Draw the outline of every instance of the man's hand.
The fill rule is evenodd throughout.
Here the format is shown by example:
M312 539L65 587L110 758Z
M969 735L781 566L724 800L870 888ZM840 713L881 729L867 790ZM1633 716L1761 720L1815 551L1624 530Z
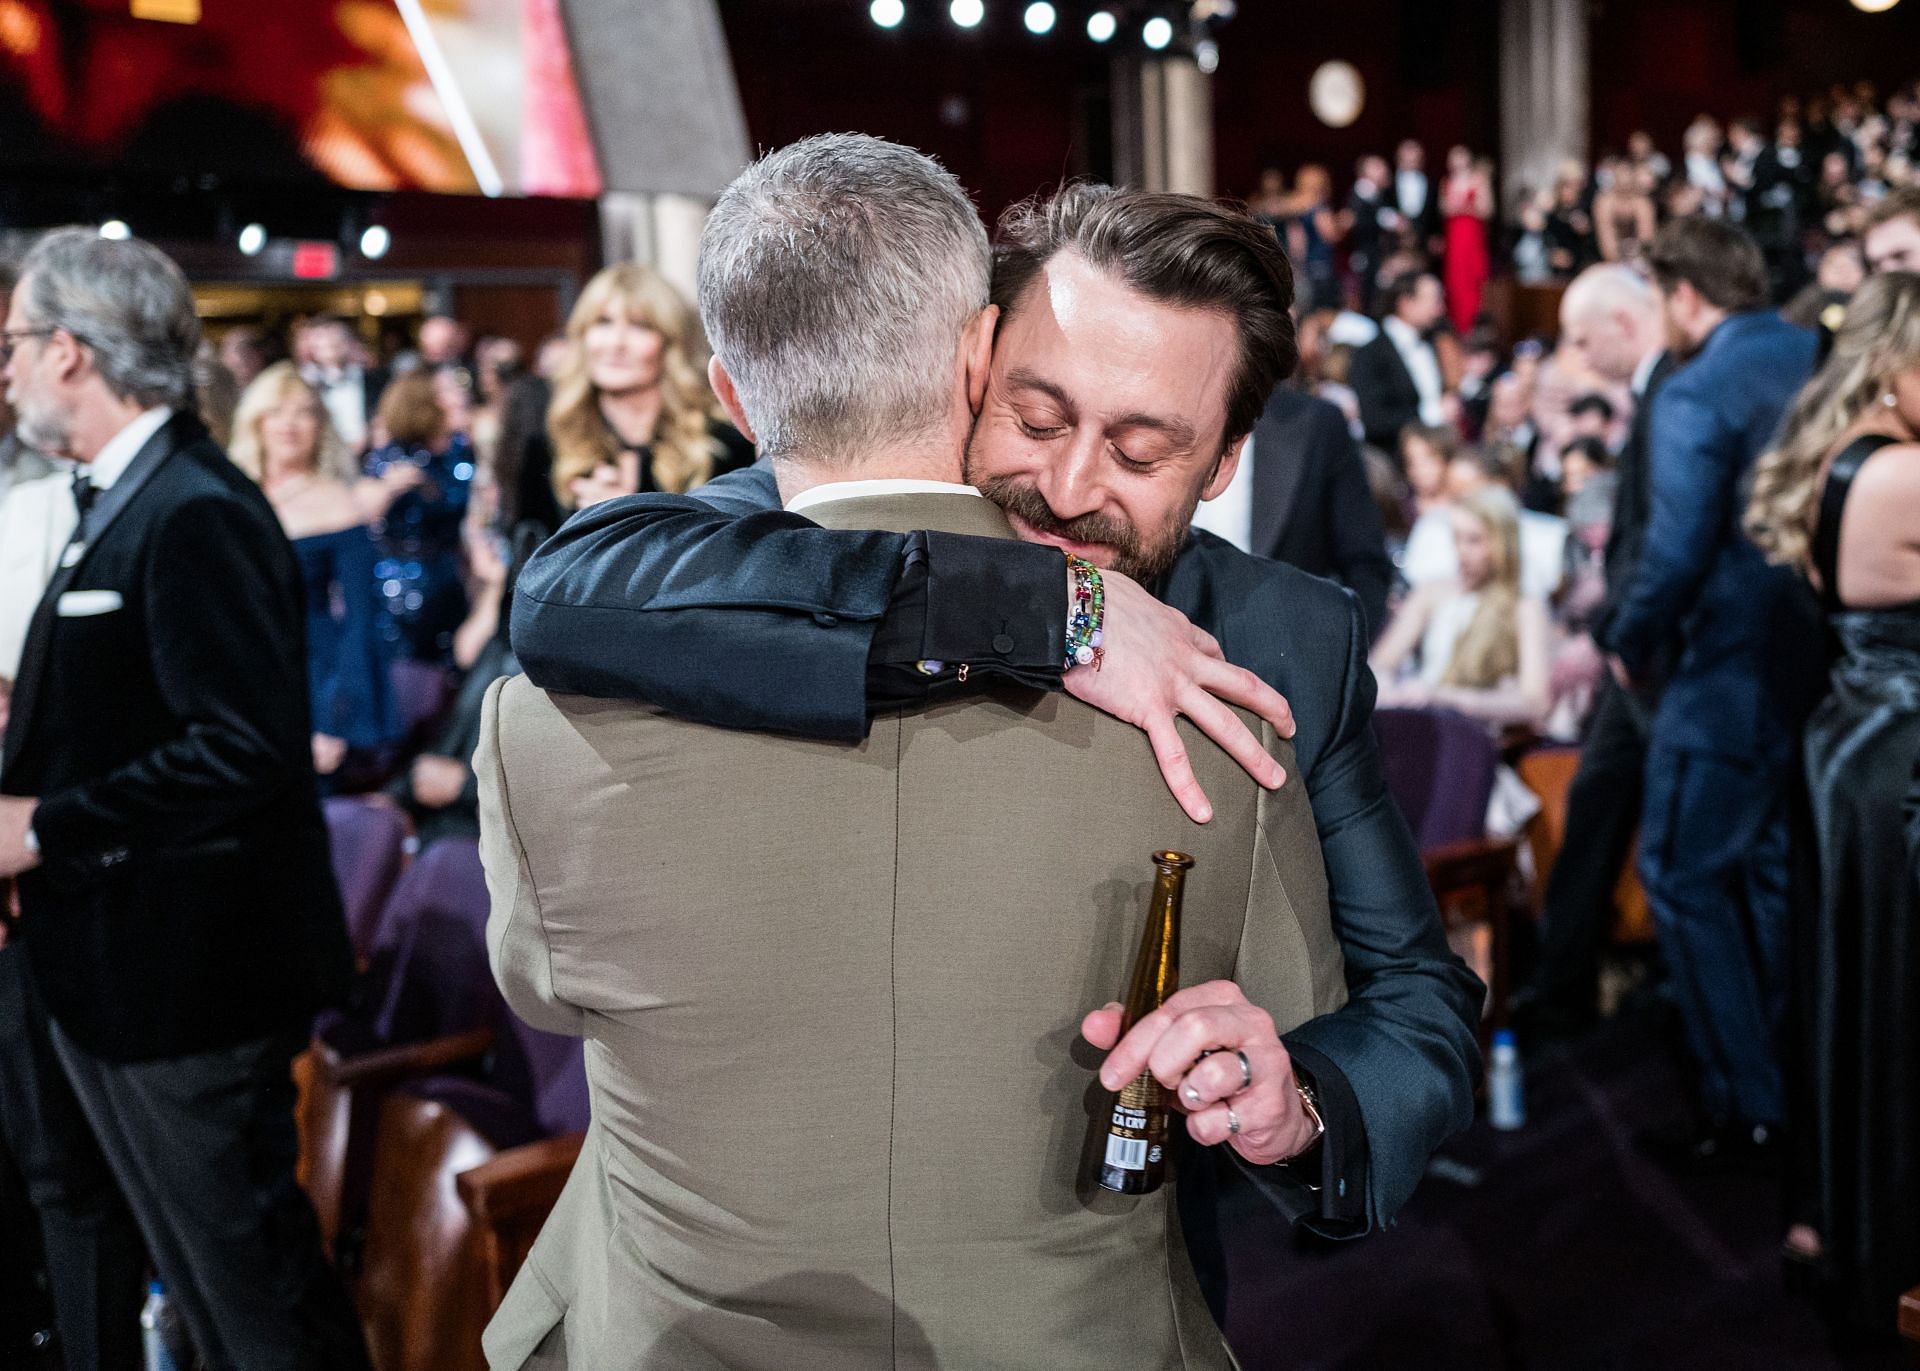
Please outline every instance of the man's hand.
M415 760L411 774L411 785L415 801L427 809L442 809L456 802L465 786L469 775L468 767L457 759L436 755L424 755Z
M1081 1033L1094 1047L1113 1047L1099 1073L1102 1086L1117 1091L1146 1068L1168 1089L1176 1106L1189 1115L1187 1131L1205 1146L1227 1142L1248 1162L1262 1166L1294 1157L1312 1144L1318 1131L1300 1099L1290 1058L1267 1012L1249 1003L1238 986L1230 981L1214 981L1177 991L1165 1004L1136 1023L1116 1046L1123 1007L1112 1003L1085 1016ZM1251 1080L1247 1082L1235 1050L1245 1053Z
M1237 705L1269 721L1282 737L1291 738L1296 730L1288 701L1253 673L1227 663L1216 640L1121 573L1104 572L1105 614L1102 660L1096 665L1072 668L1064 677L1065 689L1076 698L1146 731L1166 784L1189 817L1202 824L1212 818L1212 808L1198 782L1174 721L1184 714L1262 785L1275 789L1285 781L1285 772L1228 705Z
M0 797L0 879L14 877L40 865L40 856L27 847L26 836L31 828L38 801L34 798Z

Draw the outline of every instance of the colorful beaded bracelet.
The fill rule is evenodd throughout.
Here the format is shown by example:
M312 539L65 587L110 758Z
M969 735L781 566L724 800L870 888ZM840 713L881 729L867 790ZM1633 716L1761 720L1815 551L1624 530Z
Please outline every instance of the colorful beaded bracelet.
M1104 586L1099 569L1084 559L1069 554L1067 561L1073 577L1073 602L1066 630L1065 649L1065 667L1090 666L1098 669L1103 659L1104 617Z

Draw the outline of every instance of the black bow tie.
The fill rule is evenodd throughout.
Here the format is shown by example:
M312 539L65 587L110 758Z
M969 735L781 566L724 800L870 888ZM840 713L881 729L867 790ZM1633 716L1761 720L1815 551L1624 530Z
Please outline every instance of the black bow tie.
M72 489L73 497L80 520L85 519L101 493L101 489L92 482L89 471L82 467L74 472L72 480Z

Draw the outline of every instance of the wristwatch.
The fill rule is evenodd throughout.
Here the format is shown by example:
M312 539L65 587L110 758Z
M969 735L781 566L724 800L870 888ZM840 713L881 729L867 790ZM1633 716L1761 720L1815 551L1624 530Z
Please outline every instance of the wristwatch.
M1294 1084L1303 1108L1315 1126L1315 1132L1309 1142L1288 1157L1280 1160L1277 1165L1287 1165L1311 1151L1325 1135L1326 1127L1317 1105L1317 1098L1311 1085L1302 1081L1296 1076Z

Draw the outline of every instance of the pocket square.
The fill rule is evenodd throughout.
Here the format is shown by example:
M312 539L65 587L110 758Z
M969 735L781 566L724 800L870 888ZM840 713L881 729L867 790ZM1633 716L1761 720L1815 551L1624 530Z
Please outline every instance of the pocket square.
M58 617L88 617L102 615L120 610L123 606L123 598L119 592L110 590L83 590L63 593L57 603L56 609Z

